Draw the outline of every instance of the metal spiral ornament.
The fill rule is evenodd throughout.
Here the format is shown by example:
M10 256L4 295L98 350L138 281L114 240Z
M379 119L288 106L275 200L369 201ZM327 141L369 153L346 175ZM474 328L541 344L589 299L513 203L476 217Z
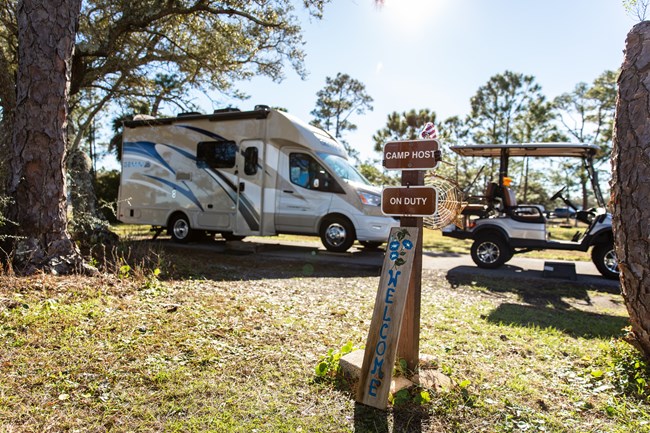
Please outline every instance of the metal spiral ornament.
M430 229L440 229L451 224L462 226L461 218L461 214L467 203L463 200L464 194L460 187L454 182L440 176L435 175L433 171L429 171L425 176L425 185L435 187L437 192L437 208L435 213L431 216L424 217L423 222L423 226Z

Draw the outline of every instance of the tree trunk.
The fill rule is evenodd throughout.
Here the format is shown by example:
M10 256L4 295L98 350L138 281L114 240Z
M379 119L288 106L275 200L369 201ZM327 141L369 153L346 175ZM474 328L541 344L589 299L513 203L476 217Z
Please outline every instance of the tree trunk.
M66 273L82 270L83 261L78 250L67 232L67 211L64 161L66 146L66 132L71 61L81 0L21 0L18 4L17 16L19 32L15 122L10 158L7 192L15 200L9 215L18 225L16 234L20 237L15 250L14 264L19 272L32 273L41 270L56 273Z
M15 101L15 81L13 71L10 62L7 60L6 53L0 45L0 107L2 110L2 120L0 126L0 154L7 155L12 139L13 133ZM0 179L7 179L7 163L5 158L0 158ZM4 183L0 191L0 195L5 195Z
M643 351L646 357L650 360L650 240L648 230L650 226L650 207L647 202L650 195L650 105L650 22L643 22L633 27L627 37L624 62L618 81L619 86L614 131L612 161L612 190L613 222L616 250L619 261L622 292L630 317L634 339L633 343Z

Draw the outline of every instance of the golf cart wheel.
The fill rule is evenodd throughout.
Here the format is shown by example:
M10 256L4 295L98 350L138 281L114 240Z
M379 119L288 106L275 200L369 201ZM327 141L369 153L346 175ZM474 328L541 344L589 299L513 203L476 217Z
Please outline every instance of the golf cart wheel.
M601 243L594 246L592 250L592 261L604 278L618 280L620 274L616 252L612 243Z
M320 237L323 244L328 251L337 252L345 252L351 247L355 240L355 233L353 225L347 218L339 216L330 216L325 219L321 225L320 232Z
M172 218L168 227L168 231L174 241L180 243L186 243L192 240L194 234L191 228L188 217L183 214L177 214Z
M489 237L482 237L474 241L471 247L471 256L475 264L480 268L491 269L497 268L501 266L512 257L512 251L501 237L497 236L493 236Z

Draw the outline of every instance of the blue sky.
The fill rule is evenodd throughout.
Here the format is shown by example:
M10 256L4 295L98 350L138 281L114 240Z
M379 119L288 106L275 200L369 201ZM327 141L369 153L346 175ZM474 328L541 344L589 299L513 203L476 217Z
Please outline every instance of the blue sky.
M318 90L324 87L326 77L346 73L365 84L368 93L374 100L374 111L351 119L358 127L357 131L346 134L345 138L360 151L363 159L380 157L373 149L372 135L384 126L389 112L425 108L435 111L440 119L468 113L470 97L494 75L508 70L534 76L548 99L569 91L582 81L590 83L605 70L620 68L626 35L637 21L626 15L620 0L386 0L383 8L377 8L372 0L335 0L326 7L323 21L305 19L303 23L308 77L302 81L292 69L287 69L285 81L275 83L266 78L258 78L239 86L252 97L246 101L227 100L213 95L217 102L212 106L205 102L201 107L206 113L228 103L246 110L257 104L281 106L307 121L311 120Z

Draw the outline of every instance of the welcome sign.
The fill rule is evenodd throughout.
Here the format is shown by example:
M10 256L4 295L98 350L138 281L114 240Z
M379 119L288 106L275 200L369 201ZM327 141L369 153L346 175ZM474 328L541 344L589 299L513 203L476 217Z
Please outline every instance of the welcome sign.
M383 410L387 407L388 398L399 338L415 253L417 245L420 241L419 232L416 227L396 227L391 230L387 251L385 256L371 323L366 345L357 396L357 401Z

